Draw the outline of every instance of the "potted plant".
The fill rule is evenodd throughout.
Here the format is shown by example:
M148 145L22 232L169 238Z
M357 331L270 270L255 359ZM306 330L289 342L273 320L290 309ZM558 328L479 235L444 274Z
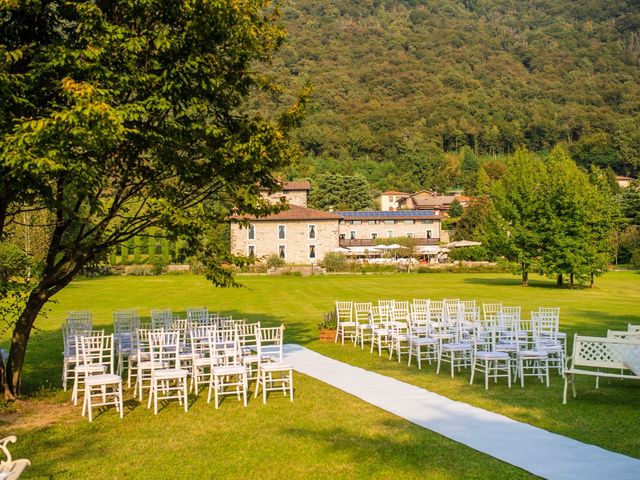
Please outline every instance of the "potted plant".
M337 330L337 323L336 316L334 311L330 311L323 315L323 320L318 326L320 333L320 340L327 342L334 342Z

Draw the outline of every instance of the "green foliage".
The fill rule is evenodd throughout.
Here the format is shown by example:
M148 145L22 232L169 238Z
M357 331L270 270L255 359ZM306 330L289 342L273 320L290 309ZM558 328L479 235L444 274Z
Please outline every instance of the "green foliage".
M276 254L272 254L266 258L264 262L268 269L269 268L280 268L285 266L286 264L287 263Z
M277 209L260 198L260 188L276 188L279 173L298 155L290 140L290 130L299 125L306 92L294 97L261 72L261 64L269 63L284 39L285 29L276 22L278 13L264 1L165 2L161 1L55 2L36 0L28 2L4 2L0 27L0 109L0 237L17 215L37 207L51 215L50 237L40 280L33 287L32 305L15 325L18 330L7 369L12 378L10 387L16 394L25 350L24 346L42 305L65 286L86 266L101 260L115 245L123 245L148 230L158 229L189 244L191 251L206 251L207 277L216 285L233 285L228 252L221 246L201 245L203 231L212 224L226 222L233 209L238 215L271 213ZM283 94L273 108L262 105L257 93Z
M320 330L333 330L337 329L337 319L335 311L332 310L323 314L323 321L317 324Z
M452 248L448 256L449 259L455 261L455 260L462 261L482 261L491 259L491 255L484 246L471 246L469 247Z
M327 252L324 257L320 264L328 272L338 272L347 271L349 262L346 256L338 252Z
M487 239L487 222L492 212L493 206L492 202L489 196L480 196L473 199L464 212L464 214L456 221L454 230L452 236L452 240L471 240L485 242Z
M456 152L467 144L477 156L513 153L519 144L533 151L549 150L560 141L577 144L582 164L612 164L618 173L636 174L640 169L640 45L637 40L637 4L634 0L574 2L567 0L550 0L543 2L465 0L459 3L448 0L384 2L356 2L320 0L299 0L283 6L285 25L291 36L275 64L279 78L290 78L294 86L310 79L314 86L314 108L302 129L296 135L306 153L314 157L329 156L341 165L337 170L320 170L349 173L369 171L368 161L378 162L386 187L401 188L411 180L404 165L414 162L414 145L435 144L446 152ZM589 137L602 134L609 139L603 144L593 144ZM428 179L422 177L416 177L416 184Z
M454 200L451 204L448 211L450 217L455 218L462 216L464 212L464 209L459 200L455 199Z
M163 257L154 257L151 263L152 267L151 271L153 275L160 275L164 273L168 264Z
M636 181L628 188L623 191L621 199L621 206L623 214L627 218L629 223L633 225L640 226L640 184Z
M10 282L13 277L28 277L31 266L31 260L25 252L17 246L13 244L5 242L0 242L0 283L6 284Z
M550 276L569 274L572 282L585 282L605 272L612 255L611 233L617 228L621 218L618 206L614 200L605 173L597 169L592 170L591 176L580 170L564 148L557 146L545 160L520 150L508 164L508 172L494 189L495 214L489 218L490 244L509 261L517 263L525 284L529 271L535 270Z
M353 175L331 174L320 174L312 178L312 188L309 200L310 205L316 208L323 209L333 208L337 210L361 210L373 208L373 199L371 195L371 189L365 177L359 174Z

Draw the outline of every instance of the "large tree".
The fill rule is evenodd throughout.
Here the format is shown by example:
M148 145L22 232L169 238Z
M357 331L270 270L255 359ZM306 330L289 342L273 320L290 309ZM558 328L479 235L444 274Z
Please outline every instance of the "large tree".
M85 265L103 258L109 250L150 228L159 228L186 239L196 250L200 232L213 222L223 222L234 208L239 213L266 214L273 208L259 199L260 188L276 188L275 173L289 162L292 154L287 131L297 123L301 102L297 102L282 112L269 115L247 108L247 100L255 90L266 90L276 97L278 89L254 67L269 60L285 36L276 19L276 13L267 0L106 0L67 2L57 0L3 1L0 14L0 235L6 236L21 212L36 210L46 212L48 234L46 253L39 277L31 286L26 304L15 321L8 360L0 369L6 399L18 394L29 336L42 308L50 298L67 285ZM223 284L233 281L220 265L230 259L223 249L207 243L210 279Z
M545 166L542 160L524 149L520 149L507 161L507 174L494 185L492 195L495 209L489 220L489 245L497 253L517 264L523 285L528 285L529 273L535 269L543 244L540 222L544 220L546 207L545 200L547 193L545 189L547 175Z

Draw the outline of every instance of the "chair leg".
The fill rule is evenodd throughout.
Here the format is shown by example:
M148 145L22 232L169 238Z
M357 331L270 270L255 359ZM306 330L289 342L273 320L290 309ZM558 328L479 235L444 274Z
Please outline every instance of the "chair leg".
M185 376L182 381L183 385L184 404L184 408L185 414L188 410L188 396L187 379Z
M119 411L120 417L122 420L123 416L123 393L122 382L121 380L118 384L118 393Z
M289 379L290 397L290 401L293 402L293 397L294 393L293 388L293 375L292 370L289 370Z

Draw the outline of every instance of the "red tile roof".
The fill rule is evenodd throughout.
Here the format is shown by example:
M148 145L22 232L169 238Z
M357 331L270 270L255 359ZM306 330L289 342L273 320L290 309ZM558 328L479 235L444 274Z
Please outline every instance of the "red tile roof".
M310 182L305 180L298 180L294 181L290 181L282 183L282 191L302 190L309 191L311 188Z
M333 213L290 204L286 210L264 217L256 217L252 215L248 215L243 217L235 216L232 218L242 218L254 221L270 221L293 220L333 220L338 221L342 216Z

